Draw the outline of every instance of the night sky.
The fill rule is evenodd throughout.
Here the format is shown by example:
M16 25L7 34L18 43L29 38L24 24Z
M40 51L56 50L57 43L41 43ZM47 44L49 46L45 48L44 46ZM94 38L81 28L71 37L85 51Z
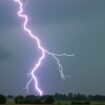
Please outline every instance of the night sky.
M57 92L60 93L66 93L66 94L70 92L74 93L93 94L105 94L105 34L105 0L29 0L29 3L25 9L25 13L27 13L30 19L28 25L32 30L32 32L37 34L40 39L43 46L51 52L60 53L66 52L66 53L70 54L74 53L76 55L73 57L63 57L59 59L63 65L65 74L72 75L72 77L64 81L61 78L57 68L56 62L51 57L47 55L42 65L36 73L39 81L39 87L43 90L45 94L53 94ZM6 95L10 94L17 95L21 94L24 95L26 94L26 90L22 89L26 86L25 85L31 76L27 77L27 73L29 73L34 65L37 61L40 54L40 50L38 50L37 46L26 33L22 28L22 24L23 20L17 16L18 7L13 0L0 0L0 94L4 94ZM36 94L32 83L30 86L30 94Z

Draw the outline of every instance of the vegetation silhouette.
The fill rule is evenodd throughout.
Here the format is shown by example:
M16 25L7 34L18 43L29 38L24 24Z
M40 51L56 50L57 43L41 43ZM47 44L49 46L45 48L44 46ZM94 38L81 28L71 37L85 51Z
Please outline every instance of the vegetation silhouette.
M90 105L90 102L88 101L83 101L85 102L81 101L83 102L79 101L73 101L72 100L71 105Z
M24 102L24 97L20 95L20 96L15 97L15 99L14 99L16 104L23 104Z
M6 104L7 99L6 98L4 95L0 95L0 104Z
M15 97L15 104L53 104L55 101L53 97L54 96L47 95L49 96L42 96L42 97L31 95L29 95L25 97L21 96L19 96Z
M15 97L16 96L10 95L9 94L6 98L4 95L0 95L0 104L7 104L5 103L9 100L14 100L15 104L46 104L44 105L49 104L54 104L56 101L58 105L61 105L62 103L62 101L68 102L72 102L69 104L74 105L90 105L92 101L103 102L101 101L105 102L105 96L103 95L85 95L81 94L77 93L79 94L68 93L68 95L64 94L57 93L54 95L48 95L40 96L30 95L24 96L20 95Z

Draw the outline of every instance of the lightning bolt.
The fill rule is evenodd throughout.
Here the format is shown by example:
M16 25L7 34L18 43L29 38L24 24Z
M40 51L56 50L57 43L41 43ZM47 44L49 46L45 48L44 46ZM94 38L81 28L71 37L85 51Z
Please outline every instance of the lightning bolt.
M27 26L28 21L28 17L24 12L24 10L22 0L14 0L17 4L19 7L18 13L17 13L19 17L24 19L23 26L24 32L25 30L28 34L30 38L31 37L35 42L36 43L37 41L37 46L40 51L41 51L41 55L38 60L38 61L33 68L29 74L30 76L31 74L31 79L27 82L26 87L27 92L29 92L29 86L32 82L33 81L34 81L34 85L36 92L37 90L38 95L42 96L43 95L43 91L39 88L38 83L37 77L36 77L35 73L38 69L42 63L43 59L44 61L45 55L50 55L56 62L58 66L58 69L60 73L62 79L66 79L66 77L70 77L71 76L64 75L63 71L63 67L61 63L60 62L59 57L65 56L70 57L70 56L74 56L74 54L69 55L64 53L62 54L58 54L50 52L47 50L42 46L40 41L36 34L33 34L31 30L31 28L30 30Z

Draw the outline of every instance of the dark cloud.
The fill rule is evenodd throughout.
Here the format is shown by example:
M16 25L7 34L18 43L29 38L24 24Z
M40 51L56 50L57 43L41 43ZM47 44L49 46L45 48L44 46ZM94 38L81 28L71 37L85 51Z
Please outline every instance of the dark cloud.
M51 1L47 0L36 0L32 2L30 2L30 4L28 6L27 12L29 15L31 19L31 21L35 21L35 24L50 24L66 21L76 21L85 20L83 19L88 20L89 16L90 18L94 18L94 16L99 16L99 14L103 14L105 9L105 5L104 7L105 2L104 0L98 1L100 0L93 1L95 0L90 0L86 1L86 0L85 1L81 0L77 1L79 0L55 0ZM31 15L32 14L34 15Z
M6 51L4 47L0 45L0 61L9 60L11 55L10 54L7 50Z
M88 20L90 16L90 18L94 18L94 16L98 17L98 16L103 14L104 15L105 6L105 2L104 0L98 1L100 0L90 0L86 1L80 0L65 0L67 1L61 0L55 0L51 1L47 0L34 0L33 2L29 1L29 3L25 9L26 13L30 16L30 20L31 24L35 22L34 26L35 25L42 24L49 24L61 22L66 21L72 21L85 20L83 19ZM19 21L22 19L17 18L17 14L16 13L18 8L16 4L15 6L15 3L8 1L5 0L0 3L0 8L1 12L0 13L0 17L2 20L1 22L0 20L0 25L3 27L19 27L17 26L21 25ZM15 9L13 8L16 8L16 11ZM13 18L10 18L11 17Z

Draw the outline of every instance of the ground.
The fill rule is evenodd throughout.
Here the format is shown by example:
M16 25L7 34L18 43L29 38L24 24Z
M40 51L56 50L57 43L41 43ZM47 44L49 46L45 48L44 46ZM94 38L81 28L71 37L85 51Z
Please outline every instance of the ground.
M71 102L69 101L56 101L54 105L70 105ZM105 105L105 101L93 101L92 100L91 105ZM9 99L8 98L7 103L6 105L16 105L14 101L15 100ZM26 105L24 104L16 104L19 105ZM28 105L32 105L30 104L25 104ZM43 105L45 104L40 104ZM34 105L35 105L35 104L34 103ZM39 104L38 103L38 105L39 105ZM48 104L47 103L47 105L48 105Z

